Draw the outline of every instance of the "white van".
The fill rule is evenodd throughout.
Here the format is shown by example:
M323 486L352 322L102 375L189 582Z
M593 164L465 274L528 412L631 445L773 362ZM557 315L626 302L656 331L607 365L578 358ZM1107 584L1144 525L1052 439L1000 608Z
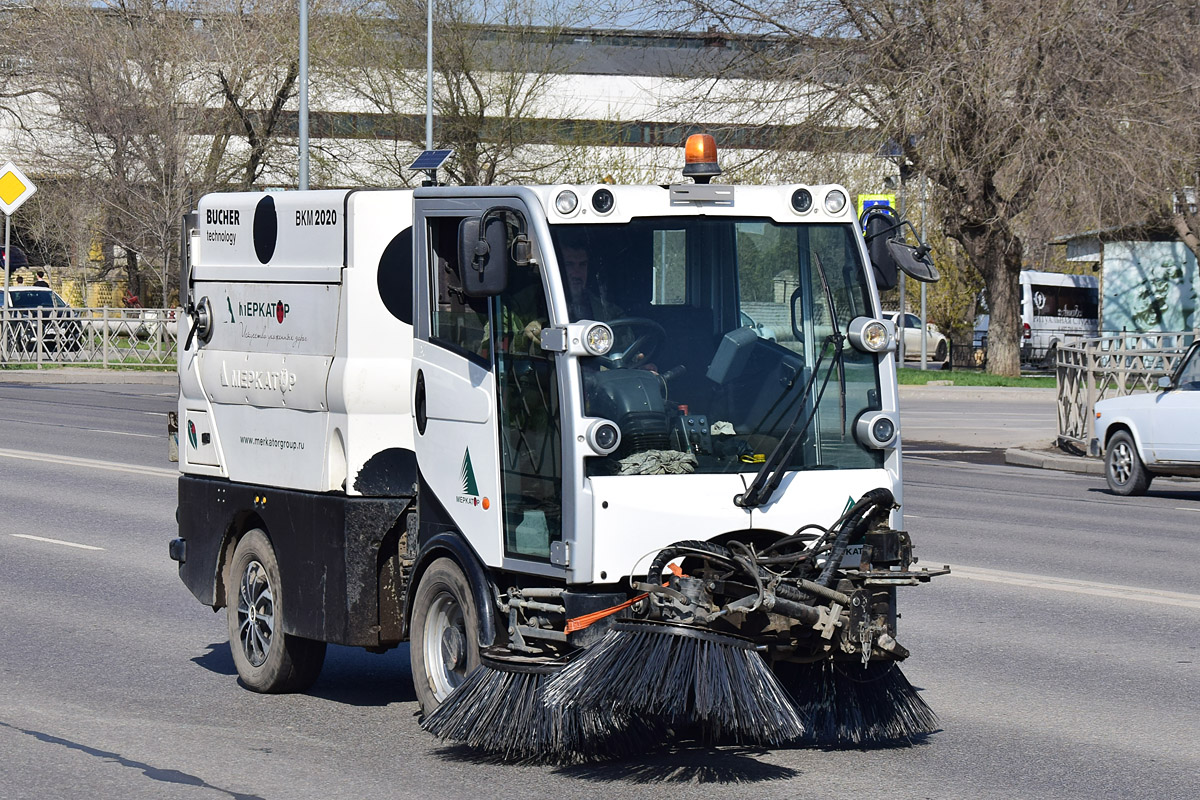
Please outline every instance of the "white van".
M1021 359L1023 363L1040 363L1046 366L1053 366L1058 345L1069 338L1094 337L1099 336L1099 281L1097 277L1030 270L1023 270L1020 274L1022 336L1021 347ZM986 349L988 335L989 317L985 314L976 318L976 343Z
M1028 362L1040 361L1047 365L1053 365L1058 344L1069 338L1096 337L1099 333L1099 281L1097 277L1027 270L1020 273L1022 328L1022 360Z

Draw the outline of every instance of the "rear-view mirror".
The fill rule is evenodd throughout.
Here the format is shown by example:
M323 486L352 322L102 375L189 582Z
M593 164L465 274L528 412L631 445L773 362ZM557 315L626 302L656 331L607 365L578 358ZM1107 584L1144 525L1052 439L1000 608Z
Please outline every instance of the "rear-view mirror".
M877 207L868 208L864 213L861 220L865 236L868 253L874 272L877 288L883 290L893 288L897 282L897 265L887 245L900 227L889 207Z
M889 251L896 266L906 274L921 282L936 282L940 277L940 273L932 262L929 249L926 245L914 246L908 245L896 240L886 240L886 246Z
M507 286L509 270L512 260L506 215L491 208L480 217L463 219L459 228L459 260L463 292L471 297L488 297L500 294Z

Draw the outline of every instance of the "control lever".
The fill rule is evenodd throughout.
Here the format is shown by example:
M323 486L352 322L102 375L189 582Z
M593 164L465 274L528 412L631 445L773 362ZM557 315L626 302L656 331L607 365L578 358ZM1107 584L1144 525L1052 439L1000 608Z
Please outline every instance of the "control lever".
M661 378L665 381L670 381L679 377L685 374L687 370L686 365L680 364L661 374Z

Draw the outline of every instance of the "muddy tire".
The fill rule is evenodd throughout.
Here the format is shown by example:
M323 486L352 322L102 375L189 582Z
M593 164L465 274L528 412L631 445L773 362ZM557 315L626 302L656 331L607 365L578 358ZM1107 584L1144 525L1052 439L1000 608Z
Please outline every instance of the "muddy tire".
M226 606L231 651L240 678L246 686L256 692L275 693L303 691L315 682L323 666L327 644L284 633L285 608L281 600L282 583L277 560L269 539L261 529L253 529L245 534L236 546L226 585Z
M449 558L439 558L424 572L414 598L411 621L410 660L415 690L422 712L429 715L480 663L478 637L479 617L468 581L458 564Z

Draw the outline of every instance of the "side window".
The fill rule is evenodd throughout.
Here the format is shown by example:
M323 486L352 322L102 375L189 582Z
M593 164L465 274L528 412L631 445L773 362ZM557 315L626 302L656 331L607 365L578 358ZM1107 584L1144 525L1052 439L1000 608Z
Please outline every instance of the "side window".
M1192 356L1180 372L1177 384L1178 388L1187 391L1200 391L1200 349L1193 350Z
M653 276L652 305L684 305L687 300L687 235L685 230L654 230L653 235Z
M433 271L431 283L431 338L437 342L481 362L486 362L488 328L488 301L484 298L468 298L462 289L462 280L457 251L457 236L461 218L456 217L433 218L429 222L429 238Z

